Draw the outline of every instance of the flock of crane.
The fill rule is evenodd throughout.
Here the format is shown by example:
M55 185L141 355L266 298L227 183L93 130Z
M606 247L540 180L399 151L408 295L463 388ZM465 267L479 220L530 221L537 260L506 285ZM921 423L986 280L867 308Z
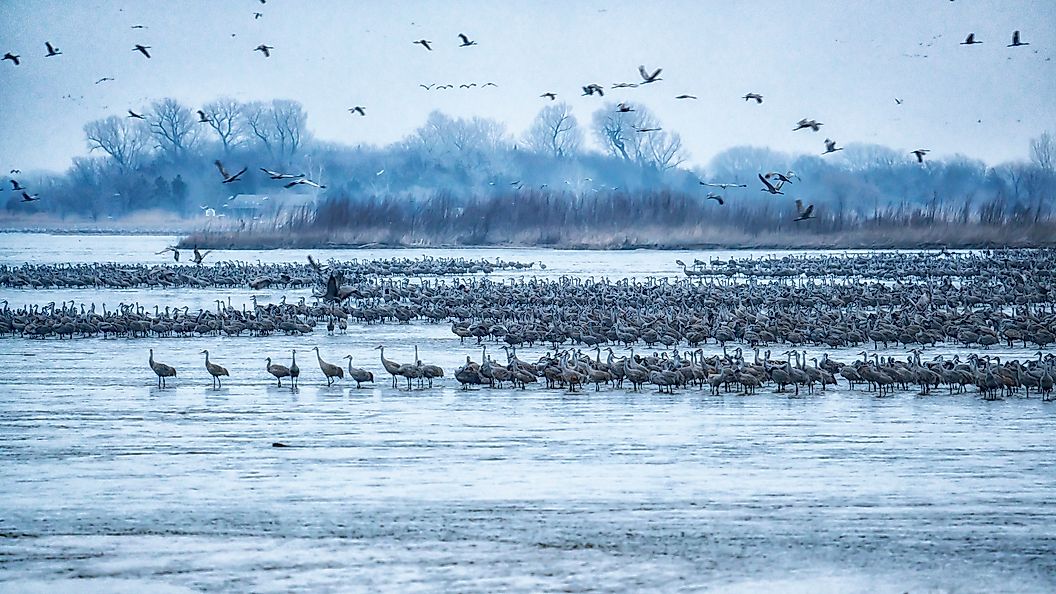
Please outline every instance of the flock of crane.
M0 267L0 285L11 287L244 287L260 291L260 277L276 288L326 287L294 302L260 303L255 293L241 308L218 298L215 310L122 303L115 308L74 301L0 308L0 335L39 339L84 337L135 338L265 337L275 334L308 335L324 324L328 334L345 333L352 324L449 324L453 336L484 349L495 343L508 350L505 365L485 355L478 364L469 359L451 376L462 386L511 384L523 387L544 378L549 385L566 387L651 384L665 390L708 382L749 391L772 382L780 389L831 385L830 379L870 383L881 393L894 386L918 384L924 392L941 382L953 388L971 385L992 396L991 377L1007 390L1035 389L1047 395L1053 359L1040 350L1037 362L1004 361L979 353L960 359L921 361L924 347L1047 348L1056 343L1056 250L998 250L973 253L879 253L695 260L692 267L680 262L685 275L616 280L562 276L514 275L496 281L484 273L497 268L529 270L534 264L432 258L298 264L257 264L220 262L210 265L149 267L112 264ZM811 367L801 348L880 349L881 345L914 353L905 361L867 357L835 368L827 354ZM403 365L386 359L380 346L382 366L394 379L429 385L445 377L443 369L418 360ZM786 360L747 359L726 349L740 346L747 349L781 349ZM295 385L299 374L294 356L289 367L267 359L265 370L280 382L287 377ZM317 359L328 385L345 376L345 368L325 362L317 349ZM354 367L349 355L347 374L360 385L374 381L373 371ZM553 352L530 363L517 358L517 350L545 346ZM202 352L216 387L229 372ZM149 359L161 385L177 371L153 360ZM646 357L634 356L634 349L659 350ZM616 357L613 349L633 349L629 357ZM724 354L706 356L705 348L722 349Z

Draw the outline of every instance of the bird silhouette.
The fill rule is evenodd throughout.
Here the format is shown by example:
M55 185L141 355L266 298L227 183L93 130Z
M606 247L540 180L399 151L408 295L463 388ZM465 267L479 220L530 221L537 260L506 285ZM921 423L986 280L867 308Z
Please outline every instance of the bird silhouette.
M211 120L204 111L200 109L196 111L199 117L198 123L207 123L211 121Z
M349 108L348 111L353 114L357 113L361 116L365 116L365 107L361 106L354 106L356 107Z
M687 94L683 94L675 97L677 99L699 99L696 96Z
M260 168L261 171L267 174L270 178L274 180L291 179L297 178L304 177L304 174L288 174L274 171L264 168Z
M136 44L132 50L133 51L138 51L147 58L150 59L151 57L150 53L146 50L151 49L151 46L145 46L140 44Z
M547 98L553 101L556 99L556 93L551 92L547 92L545 93L540 95L540 98Z
M727 183L714 183L699 181L700 185L711 187L717 187L725 190L732 187L747 187L747 184Z
M497 87L498 85L496 83L492 82L487 82L482 85L482 88L491 86L492 87Z
M261 18L263 15L263 13L258 12L254 12L254 18L255 20Z
M142 120L146 120L144 116L135 112L131 110L128 110L128 114L130 114L126 117L133 118Z
M39 194L30 195L26 192L24 190L21 194L22 198L22 202L29 202L39 200Z
M599 85L595 84L589 84L589 85L582 87L584 96L588 96L596 94L600 96L604 96L604 92L603 88Z
M826 139L825 144L826 150L821 154L827 154L842 150L842 147L836 147L836 142L830 139Z
M460 47L466 47L470 46L477 45L476 41L471 40L464 34L461 33L457 35L461 41Z
M661 67L657 69L653 72L651 74L646 71L644 65L640 65L638 70L643 80L642 84L646 84L656 82L663 79L659 78L659 76L662 71Z
M717 201L720 206L724 204L724 199L720 196L714 193L709 192L706 199L713 200Z
M148 27L144 25L139 24L129 27L132 29L147 29Z
M642 128L635 128L636 131L640 133L646 133L660 131L663 129L659 127L644 127Z
M109 81L113 81L116 80L112 77L104 77L99 79L93 83L97 85L103 82Z
M751 92L746 94L743 98L746 102L750 100L754 100L757 104L761 104L763 101L763 96L757 93Z
M54 47L51 43L46 41L45 43L47 51L46 57L51 57L63 54L58 48Z
M269 46L265 44L259 44L253 51L261 51L266 58L270 58L271 52L274 48L273 46Z
M243 167L241 170L234 174L229 174L219 160L215 160L213 164L217 167L223 178L222 183L226 184L238 181L240 177L244 174L248 167Z
M1020 41L1020 30L1015 30L1012 35L1012 43L1006 47L1017 47L1021 46L1030 45L1029 43Z
M304 185L312 187L319 189L324 189L327 187L318 183L306 178L302 178L293 180L283 186L288 189L298 185Z
M155 255L159 255L164 254L168 252L173 252L174 261L179 262L180 256L179 250L174 246L169 246L161 251L156 253Z
M617 111L621 113L634 112L632 111L636 111L625 103L622 102L617 105Z
M797 131L801 129L809 128L815 132L819 131L819 129L823 124L812 119L809 120L804 118L799 121L793 131Z
M431 85L419 84L419 86L427 90L431 90L433 86L434 85Z
M800 199L796 199L797 216L793 221L802 221L815 218L813 214L814 206L813 204L808 205L804 210L802 201Z
M924 163L924 155L930 151L927 149L918 149L911 152L911 154L915 155L919 163Z
M423 39L418 40L412 43L422 45L423 47L429 51L432 51L431 45L429 45L433 42Z
M0 61L7 60L12 61L15 66L20 65L20 56L9 52L7 52Z
M11 179L10 182L11 183L13 187L12 191L22 191L26 189L25 187L20 185L20 184L17 180Z
M758 177L765 187L760 191L766 191L773 195L784 194L780 190L781 186L784 182L779 182L778 185L771 184L762 174L758 174Z
M975 39L975 33L973 32L968 35L964 41L959 44L964 45L970 45L983 43Z
M899 105L903 104L903 100L899 98L895 98L894 100L897 105Z

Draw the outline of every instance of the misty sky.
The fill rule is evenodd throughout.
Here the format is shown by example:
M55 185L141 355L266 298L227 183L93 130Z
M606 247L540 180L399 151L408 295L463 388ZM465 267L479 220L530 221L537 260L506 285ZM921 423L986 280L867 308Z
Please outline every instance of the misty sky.
M931 158L960 153L992 163L1027 158L1029 138L1056 127L1056 0L776 1L720 1L544 0L468 2L238 0L212 1L84 1L0 0L0 52L20 54L23 64L0 63L0 167L4 170L66 169L72 157L88 153L81 128L87 120L145 110L152 99L172 96L194 108L222 94L242 100L285 98L301 101L309 115L308 126L317 138L349 144L388 144L420 125L434 108L455 116L481 116L498 119L519 136L546 101L538 95L551 90L570 104L583 125L604 100L580 96L583 84L602 83L608 98L644 103L658 115L666 129L679 132L691 154L689 165L702 165L722 149L747 144L797 152L821 153L825 136L843 145L854 142L880 143L901 150L932 149ZM634 89L607 91L616 82L640 82L637 65L664 69L661 82ZM791 132L795 122L805 116L825 123L820 133ZM452 83L456 90L426 92L417 84ZM490 81L498 88L457 90L457 84ZM766 96L763 105L745 103L740 97L751 90ZM1021 29L1025 47L1007 48L1013 29ZM150 61L131 49L136 42L153 47ZM270 60L252 49L262 43L276 47ZM45 40L60 48L62 55L45 59ZM479 43L475 47L458 48L460 31ZM347 107L366 105L366 118L350 116ZM959 46L970 31L984 44ZM423 38L433 41L432 53L411 42ZM682 92L699 96L698 101L673 99ZM94 84L102 76L116 80Z

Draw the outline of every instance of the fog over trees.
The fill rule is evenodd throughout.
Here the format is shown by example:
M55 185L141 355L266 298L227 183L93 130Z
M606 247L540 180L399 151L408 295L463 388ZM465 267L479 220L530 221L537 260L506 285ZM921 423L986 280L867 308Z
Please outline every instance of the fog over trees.
M507 215L519 219L497 226L512 232L520 226L590 224L615 229L645 221L686 223L693 216L745 230L773 231L791 223L794 198L816 205L817 220L807 223L820 233L885 219L996 225L1036 223L1053 218L1054 158L1056 140L1051 133L1038 134L1029 147L1030 160L992 165L963 156L919 161L910 153L883 146L849 143L836 155L787 154L762 147L736 146L719 154L704 167L688 168L689 156L677 131L669 130L644 105L603 103L582 123L566 103L548 101L525 131L516 135L499 122L480 117L462 118L433 111L420 126L398 142L382 147L315 141L309 129L309 115L297 101L242 102L223 96L194 109L168 97L155 101L145 113L106 117L83 125L89 156L78 158L67 172L20 179L42 198L29 204L10 191L5 206L8 211L94 219L153 209L196 218L208 207L220 214L231 195L315 192L307 187L283 188L287 180L270 180L259 168L303 175L327 187L316 194L316 205L352 225L443 228L470 225L469 236ZM758 174L772 171L795 174L778 197L761 191ZM231 171L250 167L242 180L225 185L213 164L218 159ZM747 184L747 188L720 189L702 186L698 181ZM706 199L714 191L726 204Z

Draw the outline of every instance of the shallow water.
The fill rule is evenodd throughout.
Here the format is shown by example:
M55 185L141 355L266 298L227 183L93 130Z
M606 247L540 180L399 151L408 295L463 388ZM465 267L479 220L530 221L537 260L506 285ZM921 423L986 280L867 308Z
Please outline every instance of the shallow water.
M387 358L409 362L417 344L422 359L452 371L468 355L480 361L480 348L453 338L446 324L351 326L346 334L257 338L0 340L0 592L368 591L489 592L499 591L910 592L1052 592L1056 588L1056 405L1033 397L986 402L975 394L918 396L905 390L885 399L845 387L795 399L766 388L755 396L715 395L693 388L670 395L614 389L573 394L540 388L460 390L451 378L432 389L392 389L373 348L385 343ZM377 383L359 390L347 380L327 389L311 347L336 364L347 354L376 374ZM624 254L538 251L531 259L586 269ZM278 388L264 370L264 356L286 363L297 348L301 389ZM160 391L146 362L148 348L179 371L169 388ZM199 351L206 349L232 373L220 390L212 390ZM81 236L67 259L117 252ZM66 292L70 299L122 301L121 292ZM0 234L0 263L22 250ZM175 301L212 298L216 291L173 292ZM39 304L45 291L1 291ZM483 250L489 258L520 259L513 251ZM1030 357L1029 351L1001 349L994 355ZM517 351L524 360L543 354L536 349ZM854 353L829 351L831 357L851 361ZM663 251L653 263L680 257ZM938 346L926 355L957 352Z

